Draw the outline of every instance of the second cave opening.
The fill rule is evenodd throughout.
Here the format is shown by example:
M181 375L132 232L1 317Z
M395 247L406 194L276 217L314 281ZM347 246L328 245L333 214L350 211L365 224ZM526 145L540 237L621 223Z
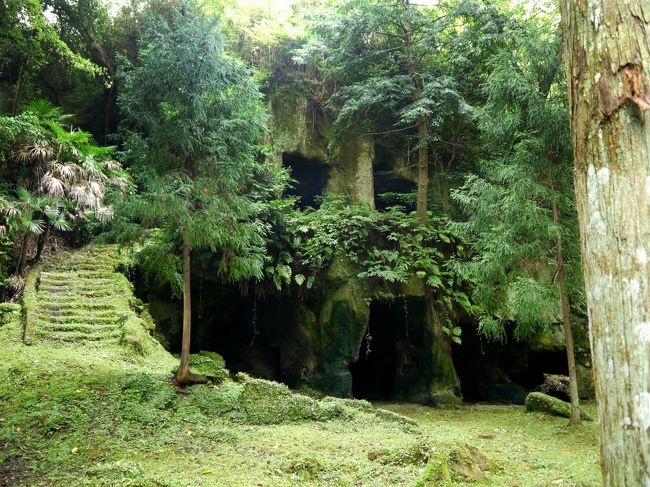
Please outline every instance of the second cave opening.
M298 208L303 209L307 207L318 208L319 204L318 199L324 192L327 185L328 177L329 167L321 161L317 159L309 159L297 153L283 153L282 160L284 166L289 168L291 172L291 176L294 181L293 187L286 191L286 195L299 197L297 204Z
M410 384L408 379L422 364L426 349L427 338L422 325L424 321L424 300L419 298L406 298L393 301L373 301L370 305L368 328L360 346L358 360L349 366L352 377L352 393L355 398L371 400L391 400L410 393Z

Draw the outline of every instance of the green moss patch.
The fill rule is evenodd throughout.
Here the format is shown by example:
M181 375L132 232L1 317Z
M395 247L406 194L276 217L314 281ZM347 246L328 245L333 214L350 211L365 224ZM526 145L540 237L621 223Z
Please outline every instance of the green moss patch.
M475 447L465 444L461 444L434 449L422 474L415 484L416 487L442 487L467 483L478 483L486 480L486 471L498 471L498 467L495 463L491 462Z
M532 392L526 397L525 406L527 411L532 412L538 412L554 416L570 418L571 412L571 407L570 403L563 401L559 399L540 392ZM587 421L593 421L593 419L589 413L581 409L581 419Z

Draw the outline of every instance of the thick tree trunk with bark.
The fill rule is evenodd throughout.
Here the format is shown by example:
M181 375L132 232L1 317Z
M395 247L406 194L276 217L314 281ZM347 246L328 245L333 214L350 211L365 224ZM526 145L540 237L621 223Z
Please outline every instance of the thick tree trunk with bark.
M646 0L561 0L562 16L569 80L569 93L574 142L576 198L582 240L583 262L589 314L591 346L599 411L603 480L605 486L650 486L650 95L650 3Z

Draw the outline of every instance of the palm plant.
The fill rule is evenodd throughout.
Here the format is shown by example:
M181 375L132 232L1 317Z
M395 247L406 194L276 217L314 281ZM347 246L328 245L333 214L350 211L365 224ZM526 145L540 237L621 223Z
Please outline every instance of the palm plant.
M26 261L27 249L33 236L38 237L35 260L39 260L43 249L52 229L59 231L67 231L84 223L91 216L100 221L111 220L113 212L111 206L104 203L107 187L114 186L124 190L129 181L127 174L118 162L111 158L114 148L97 146L88 132L64 125L70 117L46 101L38 101L27 106L21 115L28 123L34 126L30 133L39 135L31 140L16 139L16 148L10 153L10 159L17 164L18 186L14 196L0 199L0 212L5 218L4 224L0 227L0 231L15 233L21 243L16 271L18 275L22 274Z

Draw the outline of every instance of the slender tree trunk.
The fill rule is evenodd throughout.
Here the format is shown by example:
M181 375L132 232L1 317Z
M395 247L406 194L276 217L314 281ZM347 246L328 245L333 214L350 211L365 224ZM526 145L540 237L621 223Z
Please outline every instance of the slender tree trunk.
M17 81L15 94L14 101L12 109L12 115L16 117L18 105L20 97L20 93L22 81L22 75L24 67L24 63L23 62L20 66Z
M650 139L650 23L650 6L647 0L561 0L562 16L568 72L570 105L575 158L576 199L581 233L584 274L590 325L590 335L599 418L603 482L606 487L650 486Z
M180 364L176 377L177 383L182 386L194 383L203 383L207 382L207 377L191 373L189 369L190 346L191 334L191 316L192 312L191 307L191 270L189 235L189 227L183 227L183 247L182 245L183 261L183 325Z
M26 232L23 237L19 257L18 262L16 268L16 274L20 277L23 273L26 261L27 250L29 243L30 232Z
M579 424L581 419L581 415L579 405L579 397L576 368L573 334L570 313L570 302L567 288L562 243L562 238L558 235L556 242L556 263L561 299L562 318L567 358L569 377L570 399L571 406L570 423L574 425ZM554 223L558 225L560 220L560 216L558 207L555 201L552 201L552 211Z
M429 181L428 170L428 120L426 116L421 115L417 117L418 139L418 174L417 197L417 215L419 220L422 225L426 224L426 220L428 197L428 185ZM408 69L413 85L413 100L416 102L422 98L422 81L417 69L413 53L412 27L408 18L410 14L410 0L403 0L407 19L403 23L405 49L406 49Z
M37 249L34 261L38 262L41 259L41 255L45 245L49 236L50 230L51 225L48 223L45 228L44 232L39 236L37 244Z
M188 383L189 373L189 362L191 331L191 282L190 263L189 229L186 226L183 230L183 245L182 249L183 255L183 326L180 365L177 375L177 382L182 385Z
M426 224L428 196L428 124L425 117L418 117L418 141L419 145L418 152L418 174L417 197L417 215L419 220L422 225Z
M451 218L450 203L450 199L449 180L447 176L448 167L452 164L455 157L455 153L453 153L448 166L445 166L442 160L439 160L438 167L438 171L439 191L441 204L443 212L448 218Z

